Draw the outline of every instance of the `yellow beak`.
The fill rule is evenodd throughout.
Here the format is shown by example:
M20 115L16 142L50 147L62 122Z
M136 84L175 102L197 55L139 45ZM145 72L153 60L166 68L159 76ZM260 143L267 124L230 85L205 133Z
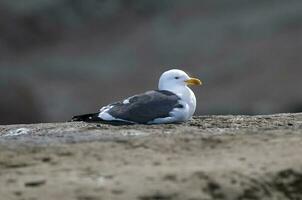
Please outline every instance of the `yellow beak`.
M185 81L187 84L188 85L202 85L202 81L196 78L191 78Z

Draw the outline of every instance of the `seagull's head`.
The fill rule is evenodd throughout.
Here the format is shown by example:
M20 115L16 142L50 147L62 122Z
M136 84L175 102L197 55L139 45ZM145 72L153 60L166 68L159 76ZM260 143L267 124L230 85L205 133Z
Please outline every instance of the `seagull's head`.
M202 83L199 79L195 78L192 78L185 73L184 71L176 69L172 69L172 70L167 71L162 74L159 80L159 84L158 86L159 90L169 90L176 87L183 87L193 85L202 85Z

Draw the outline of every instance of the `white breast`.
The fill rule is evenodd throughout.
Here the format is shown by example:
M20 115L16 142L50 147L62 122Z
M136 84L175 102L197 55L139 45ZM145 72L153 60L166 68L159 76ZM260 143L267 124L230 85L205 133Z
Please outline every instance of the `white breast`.
M185 86L186 87L179 87L172 89L174 90L169 90L171 91L181 98L182 99L178 102L184 106L183 108L177 108L173 110L170 114L177 118L181 121L185 121L191 118L193 115L195 111L196 107L196 98L192 90L189 88Z
M188 106L188 119L190 119L194 113L196 108L196 98L193 92L190 88L186 87L185 88L186 91L185 91L182 97L182 99Z

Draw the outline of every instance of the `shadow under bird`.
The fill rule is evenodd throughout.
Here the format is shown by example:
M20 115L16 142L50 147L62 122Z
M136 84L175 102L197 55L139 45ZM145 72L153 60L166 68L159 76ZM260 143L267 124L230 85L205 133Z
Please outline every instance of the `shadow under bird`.
M119 125L120 124L153 124L176 123L184 122L190 119L194 113L196 108L196 98L192 90L187 86L194 85L202 85L202 82L198 79L189 77L183 70L173 69L163 73L159 79L158 90L153 90L140 94L135 95L125 99L108 105L101 108L99 112L96 113L74 116L71 121L99 122Z

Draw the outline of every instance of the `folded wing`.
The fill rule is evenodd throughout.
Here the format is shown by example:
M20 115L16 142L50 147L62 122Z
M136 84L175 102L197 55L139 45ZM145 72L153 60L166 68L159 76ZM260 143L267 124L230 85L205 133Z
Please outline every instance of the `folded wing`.
M175 108L180 108L183 106L179 102L180 98L175 94L171 92L163 90L153 90L142 94L136 95L127 99L123 101L117 102L109 105L104 108L102 108L99 116L101 119L103 114L108 115L108 114L114 118L114 120L123 120L131 122L140 123L147 123L155 119L169 117L169 113Z

